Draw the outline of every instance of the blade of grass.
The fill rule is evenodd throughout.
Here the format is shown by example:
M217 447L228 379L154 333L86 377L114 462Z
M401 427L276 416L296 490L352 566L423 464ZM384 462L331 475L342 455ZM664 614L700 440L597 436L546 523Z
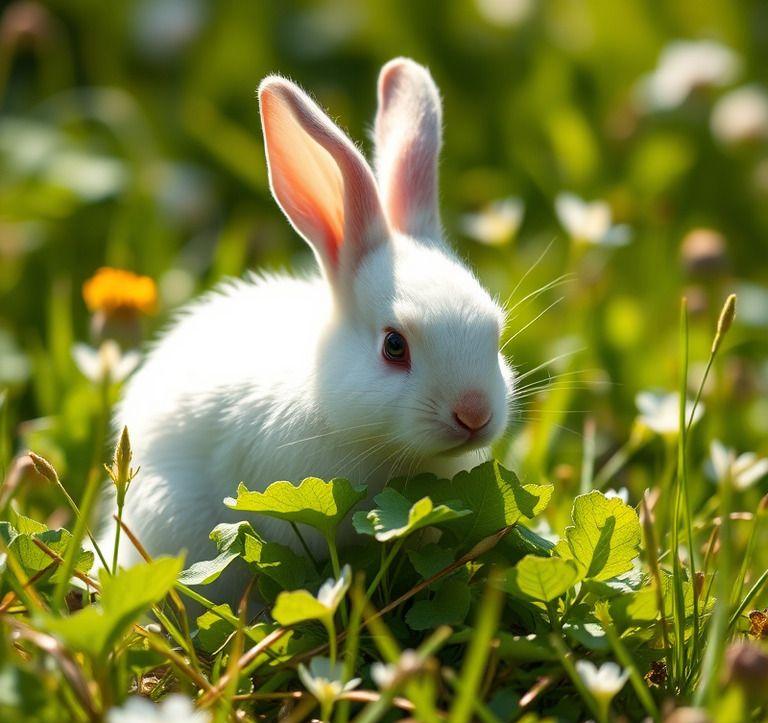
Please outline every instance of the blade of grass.
M729 514L732 482L729 473L721 482L720 494L721 511L719 563L717 571L717 587L718 593L713 614L710 620L706 647L701 667L698 687L694 696L694 702L696 706L712 705L716 697L716 689L727 640L731 589L731 560L732 550L731 523Z
M483 677L484 667L491 648L491 641L497 629L502 607L503 597L498 578L498 573L492 572L486 586L474 626L474 634L460 673L458 683L459 691L449 716L450 723L468 723L471 719L477 692Z
M680 380L678 460L678 488L682 501L683 522L686 532L690 573L689 578L692 584L696 579L695 548L693 533L692 517L688 479L687 454L688 424L686 402L688 376L689 338L687 300L683 299L681 307L681 354L682 366ZM692 665L699 660L700 624L698 602L698 596L693 594L693 630L691 660ZM686 656L684 652L682 676L686 676L685 663ZM684 605L682 609L683 627L685 618L685 610ZM675 527L679 524L679 518L675 518ZM684 646L684 637L679 642ZM677 557L677 546L674 553Z

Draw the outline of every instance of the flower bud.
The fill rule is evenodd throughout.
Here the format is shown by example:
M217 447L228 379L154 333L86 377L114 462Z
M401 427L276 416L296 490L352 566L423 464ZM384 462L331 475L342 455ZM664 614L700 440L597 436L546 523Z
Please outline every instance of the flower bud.
M727 259L725 238L717 231L705 228L699 228L691 231L684 237L681 247L681 257L683 265L688 274L695 276L711 276L720 274L727 269Z
M735 317L736 303L737 298L735 294L730 294L725 301L718 320L716 336L712 343L711 353L715 354L719 348L725 335L730 328Z
M28 454L33 464L36 471L43 477L54 484L59 484L59 478L53 466L44 458L30 451Z

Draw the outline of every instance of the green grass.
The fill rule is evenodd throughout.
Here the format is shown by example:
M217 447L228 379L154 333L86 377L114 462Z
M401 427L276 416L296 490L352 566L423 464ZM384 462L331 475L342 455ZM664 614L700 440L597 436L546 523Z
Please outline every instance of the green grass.
M675 706L701 706L714 720L763 721L767 705L733 665L733 644L747 642L761 659L768 651L750 632L749 612L768 606L768 478L745 479L739 469L712 474L710 444L768 457L768 146L764 135L728 143L713 130L713 114L727 92L749 84L765 89L768 49L760 33L765 13L759 0L653 3L640 0L535 3L527 16L507 22L483 13L483 3L253 3L101 3L52 0L45 5L11 4L0 11L0 455L0 720L98 721L139 694L161 706L178 692L208 720L387 721L409 716L426 721L657 719ZM336 547L336 517L320 529L329 550L317 561L259 538L259 521L288 484L257 502L231 488L247 522L216 539L229 558L244 557L266 609L256 618L213 599L198 570L183 571L181 560L159 559L126 571L103 560L104 573L94 580L93 555L80 549L94 530L91 512L107 466L129 495L141 494L141 469L130 484L129 431L116 455L107 431L121 383L87 379L72 356L74 344L97 344L95 319L84 303L81 285L105 264L148 275L159 285L159 308L136 325L105 330L134 350L155 336L179 306L223 279L253 269L308 268L312 256L286 223L269 195L254 90L263 75L280 71L309 89L354 138L364 139L374 113L376 72L383 62L402 53L428 64L445 98L445 146L440 167L442 216L450 239L511 315L501 343L519 373L518 401L508 433L494 451L499 468L477 468L463 482L507 492L525 484L537 504L483 511L452 482L392 487L373 503L379 514L361 512L350 480L348 514L358 530L357 550ZM742 68L722 85L704 83L673 108L652 110L638 102L638 85L672 41L714 36L739 56ZM563 190L609 203L614 223L631 227L631 241L622 247L588 242L561 225L554 206ZM524 217L488 245L472 237L466 216L511 195L524 201ZM590 689L577 671L579 661L617 662L629 678L612 699ZM635 396L652 390L679 395L666 431L644 417ZM349 586L329 610L314 599L325 580L339 580L347 564ZM340 679L322 690L306 680L322 670ZM119 545L140 544L129 528L117 526ZM471 521L481 514L493 523L473 537ZM166 23L170 16L191 28L186 40ZM301 542L308 518L289 519ZM601 494L624 487L628 503ZM726 300L738 294L737 316Z

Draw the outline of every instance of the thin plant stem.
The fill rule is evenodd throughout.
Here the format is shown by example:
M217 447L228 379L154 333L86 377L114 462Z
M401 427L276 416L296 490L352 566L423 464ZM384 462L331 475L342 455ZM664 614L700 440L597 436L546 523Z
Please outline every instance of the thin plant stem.
M768 570L765 570L750 589L737 608L732 615L728 625L729 632L735 626L739 618L750 603L759 593L768 580Z
M733 602L738 601L742 595L747 572L754 552L759 534L766 512L766 507L764 503L765 498L759 502L753 521L747 545L734 590Z
M86 482L85 490L70 543L67 549L60 578L54 589L53 598L53 606L55 610L61 610L64 600L76 563L87 527L87 523L94 506L100 485L102 448L104 443L110 410L109 398L110 384L110 375L106 374L101 383L101 402L93 449L93 458Z
M491 648L491 641L497 629L504 596L498 586L498 575L492 572L489 578L479 609L473 630L473 636L458 678L459 690L449 717L450 723L468 723L472 718L474 703L482 680L486 662Z
M687 541L691 584L696 580L695 549L691 520L692 516L688 483L687 460L686 450L688 437L686 407L686 401L688 374L689 338L687 302L684 298L681 307L681 334L680 338L682 367L680 378L678 461L678 492L681 498ZM699 632L700 622L697 596L693 594L693 646L691 662L697 661L699 657ZM676 528L679 523L679 519L676 514L674 524ZM681 610L684 625L685 614L683 606ZM684 638L678 642L684 646ZM673 550L677 556L677 546ZM681 675L685 675L684 669Z
M731 589L731 579L730 575L732 544L729 514L731 494L731 477L729 472L722 481L720 490L721 508L719 567L717 574L717 584L718 596L715 602L715 608L709 624L708 638L702 663L699 683L694 698L694 704L698 706L712 704L715 698L716 686L727 640Z
M385 555L377 573L374 577L366 592L366 599L370 600L378 586L400 549L401 549L403 540L402 539L394 543L389 553Z
M120 537L122 526L121 526L123 510L124 505L119 504L117 510L117 520L115 526L115 533L113 554L112 567L112 573L114 576L117 572Z

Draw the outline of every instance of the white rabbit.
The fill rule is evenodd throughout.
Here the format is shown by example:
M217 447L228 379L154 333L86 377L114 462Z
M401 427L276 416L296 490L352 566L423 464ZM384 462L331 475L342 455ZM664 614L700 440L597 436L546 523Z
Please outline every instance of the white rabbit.
M250 489L262 490L274 480L343 476L369 485L369 500L394 474L426 470L449 475L479 462L478 454L505 430L514 378L498 348L504 313L444 243L438 210L437 159L441 143L441 102L428 70L402 57L385 64L378 81L379 104L375 127L376 175L350 140L299 87L279 76L266 77L258 89L271 190L294 229L311 245L321 272L309 278L258 276L228 281L185 309L127 385L115 424L128 427L140 473L128 494L123 518L151 554L187 552L187 564L216 555L208 533L217 523L245 518L222 504L242 479ZM251 521L262 536L300 548L288 524L258 516ZM212 595L237 596L247 582L231 574ZM131 565L140 558L125 536L119 550L120 565ZM114 523L107 526L100 542L107 560L111 559ZM309 543L321 552L320 538L309 535Z

